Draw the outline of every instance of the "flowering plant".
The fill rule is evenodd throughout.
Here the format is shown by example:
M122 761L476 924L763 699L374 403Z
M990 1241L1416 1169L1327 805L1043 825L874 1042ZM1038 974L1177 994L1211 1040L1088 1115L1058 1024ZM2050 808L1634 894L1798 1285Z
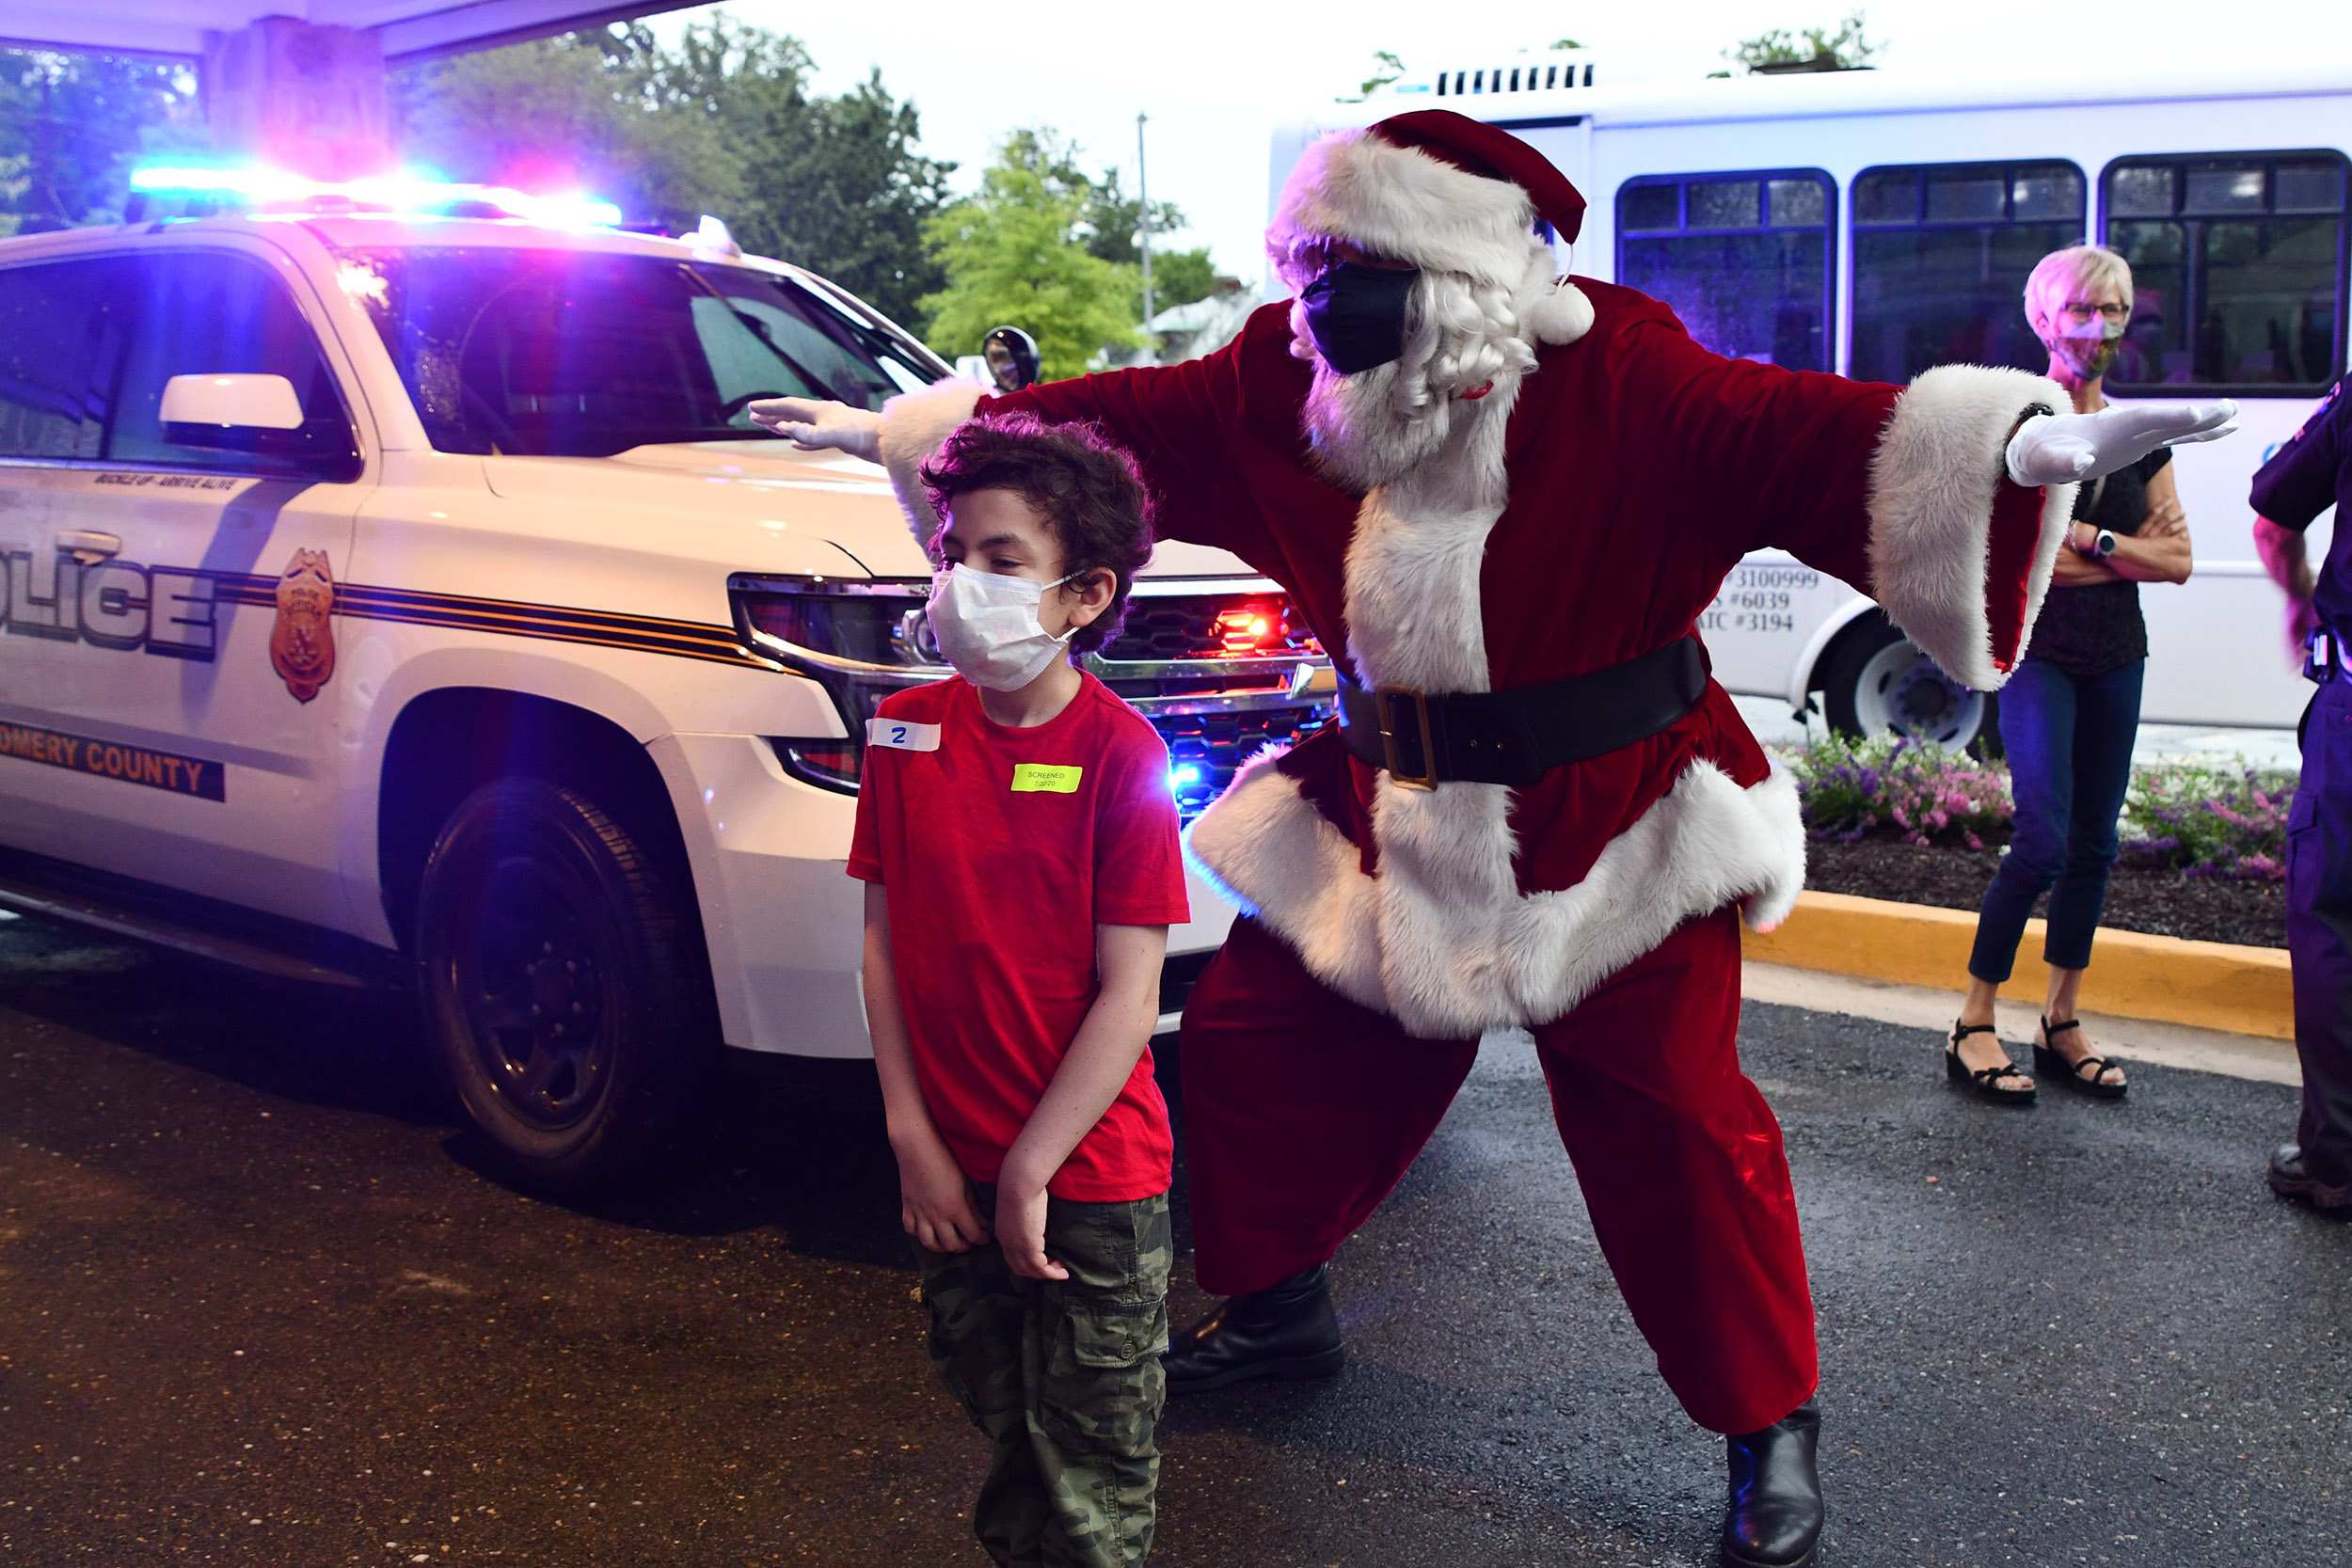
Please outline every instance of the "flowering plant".
M2136 768L2124 807L2123 859L2134 863L2180 869L2188 875L2274 881L2284 878L2284 838L2296 778L2288 772L2258 769L2241 760L2224 766L2181 763Z
M1881 736L1856 741L1833 733L1788 755L1809 836L1852 843L1878 829L1894 828L1907 843L1956 842L1982 849L1985 834L2005 832L2010 822L2011 806L2005 771L1930 741L1900 736Z

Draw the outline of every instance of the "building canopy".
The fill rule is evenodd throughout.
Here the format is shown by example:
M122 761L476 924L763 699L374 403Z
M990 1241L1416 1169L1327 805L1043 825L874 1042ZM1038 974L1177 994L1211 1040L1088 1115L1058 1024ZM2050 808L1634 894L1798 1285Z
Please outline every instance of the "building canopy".
M618 5L592 0L12 0L0 9L0 44L75 51L184 55L201 59L217 50L221 40L272 17L311 29L335 29L371 35L372 53L388 61L420 58L522 40L699 4L701 0L644 0Z
M194 58L210 142L223 157L254 160L309 177L340 180L385 172L394 160L387 127L386 66L511 43L700 4L703 0L641 0L618 5L592 0L10 0L0 8L0 46Z

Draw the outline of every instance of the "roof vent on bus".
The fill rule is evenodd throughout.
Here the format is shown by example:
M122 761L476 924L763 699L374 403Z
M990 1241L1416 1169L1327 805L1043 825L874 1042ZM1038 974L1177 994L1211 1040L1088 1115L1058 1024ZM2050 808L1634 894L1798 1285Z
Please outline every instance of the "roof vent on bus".
M1414 75L1379 87L1375 96L1429 95L1447 98L1568 90L1591 87L1595 82L1595 61L1589 53L1581 50L1550 50L1540 53L1525 52L1495 60L1441 69L1427 76Z

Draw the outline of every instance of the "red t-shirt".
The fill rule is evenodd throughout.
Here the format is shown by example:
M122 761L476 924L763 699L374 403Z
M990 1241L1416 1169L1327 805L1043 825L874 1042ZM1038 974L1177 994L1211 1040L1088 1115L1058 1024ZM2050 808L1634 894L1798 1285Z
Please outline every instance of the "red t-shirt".
M1173 926L1190 918L1166 748L1150 723L1089 674L1078 695L1049 722L1029 728L1003 727L985 716L974 687L958 677L892 694L882 703L866 746L849 874L887 890L893 960L918 1082L931 1117L963 1171L976 1181L995 1182L1006 1152L1030 1118L1098 992L1097 925ZM1047 1185L1051 1195L1076 1201L1128 1201L1166 1192L1171 1181L1172 1136L1148 1046L1116 1100Z

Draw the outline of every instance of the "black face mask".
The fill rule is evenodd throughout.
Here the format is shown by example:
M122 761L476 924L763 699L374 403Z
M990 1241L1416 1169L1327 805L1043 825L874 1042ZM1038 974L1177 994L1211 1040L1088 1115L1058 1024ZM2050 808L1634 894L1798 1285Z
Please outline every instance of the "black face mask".
M1406 310L1418 270L1376 268L1344 261L1327 269L1300 291L1309 330L1323 358L1336 372L1353 374L1399 359L1404 351Z

